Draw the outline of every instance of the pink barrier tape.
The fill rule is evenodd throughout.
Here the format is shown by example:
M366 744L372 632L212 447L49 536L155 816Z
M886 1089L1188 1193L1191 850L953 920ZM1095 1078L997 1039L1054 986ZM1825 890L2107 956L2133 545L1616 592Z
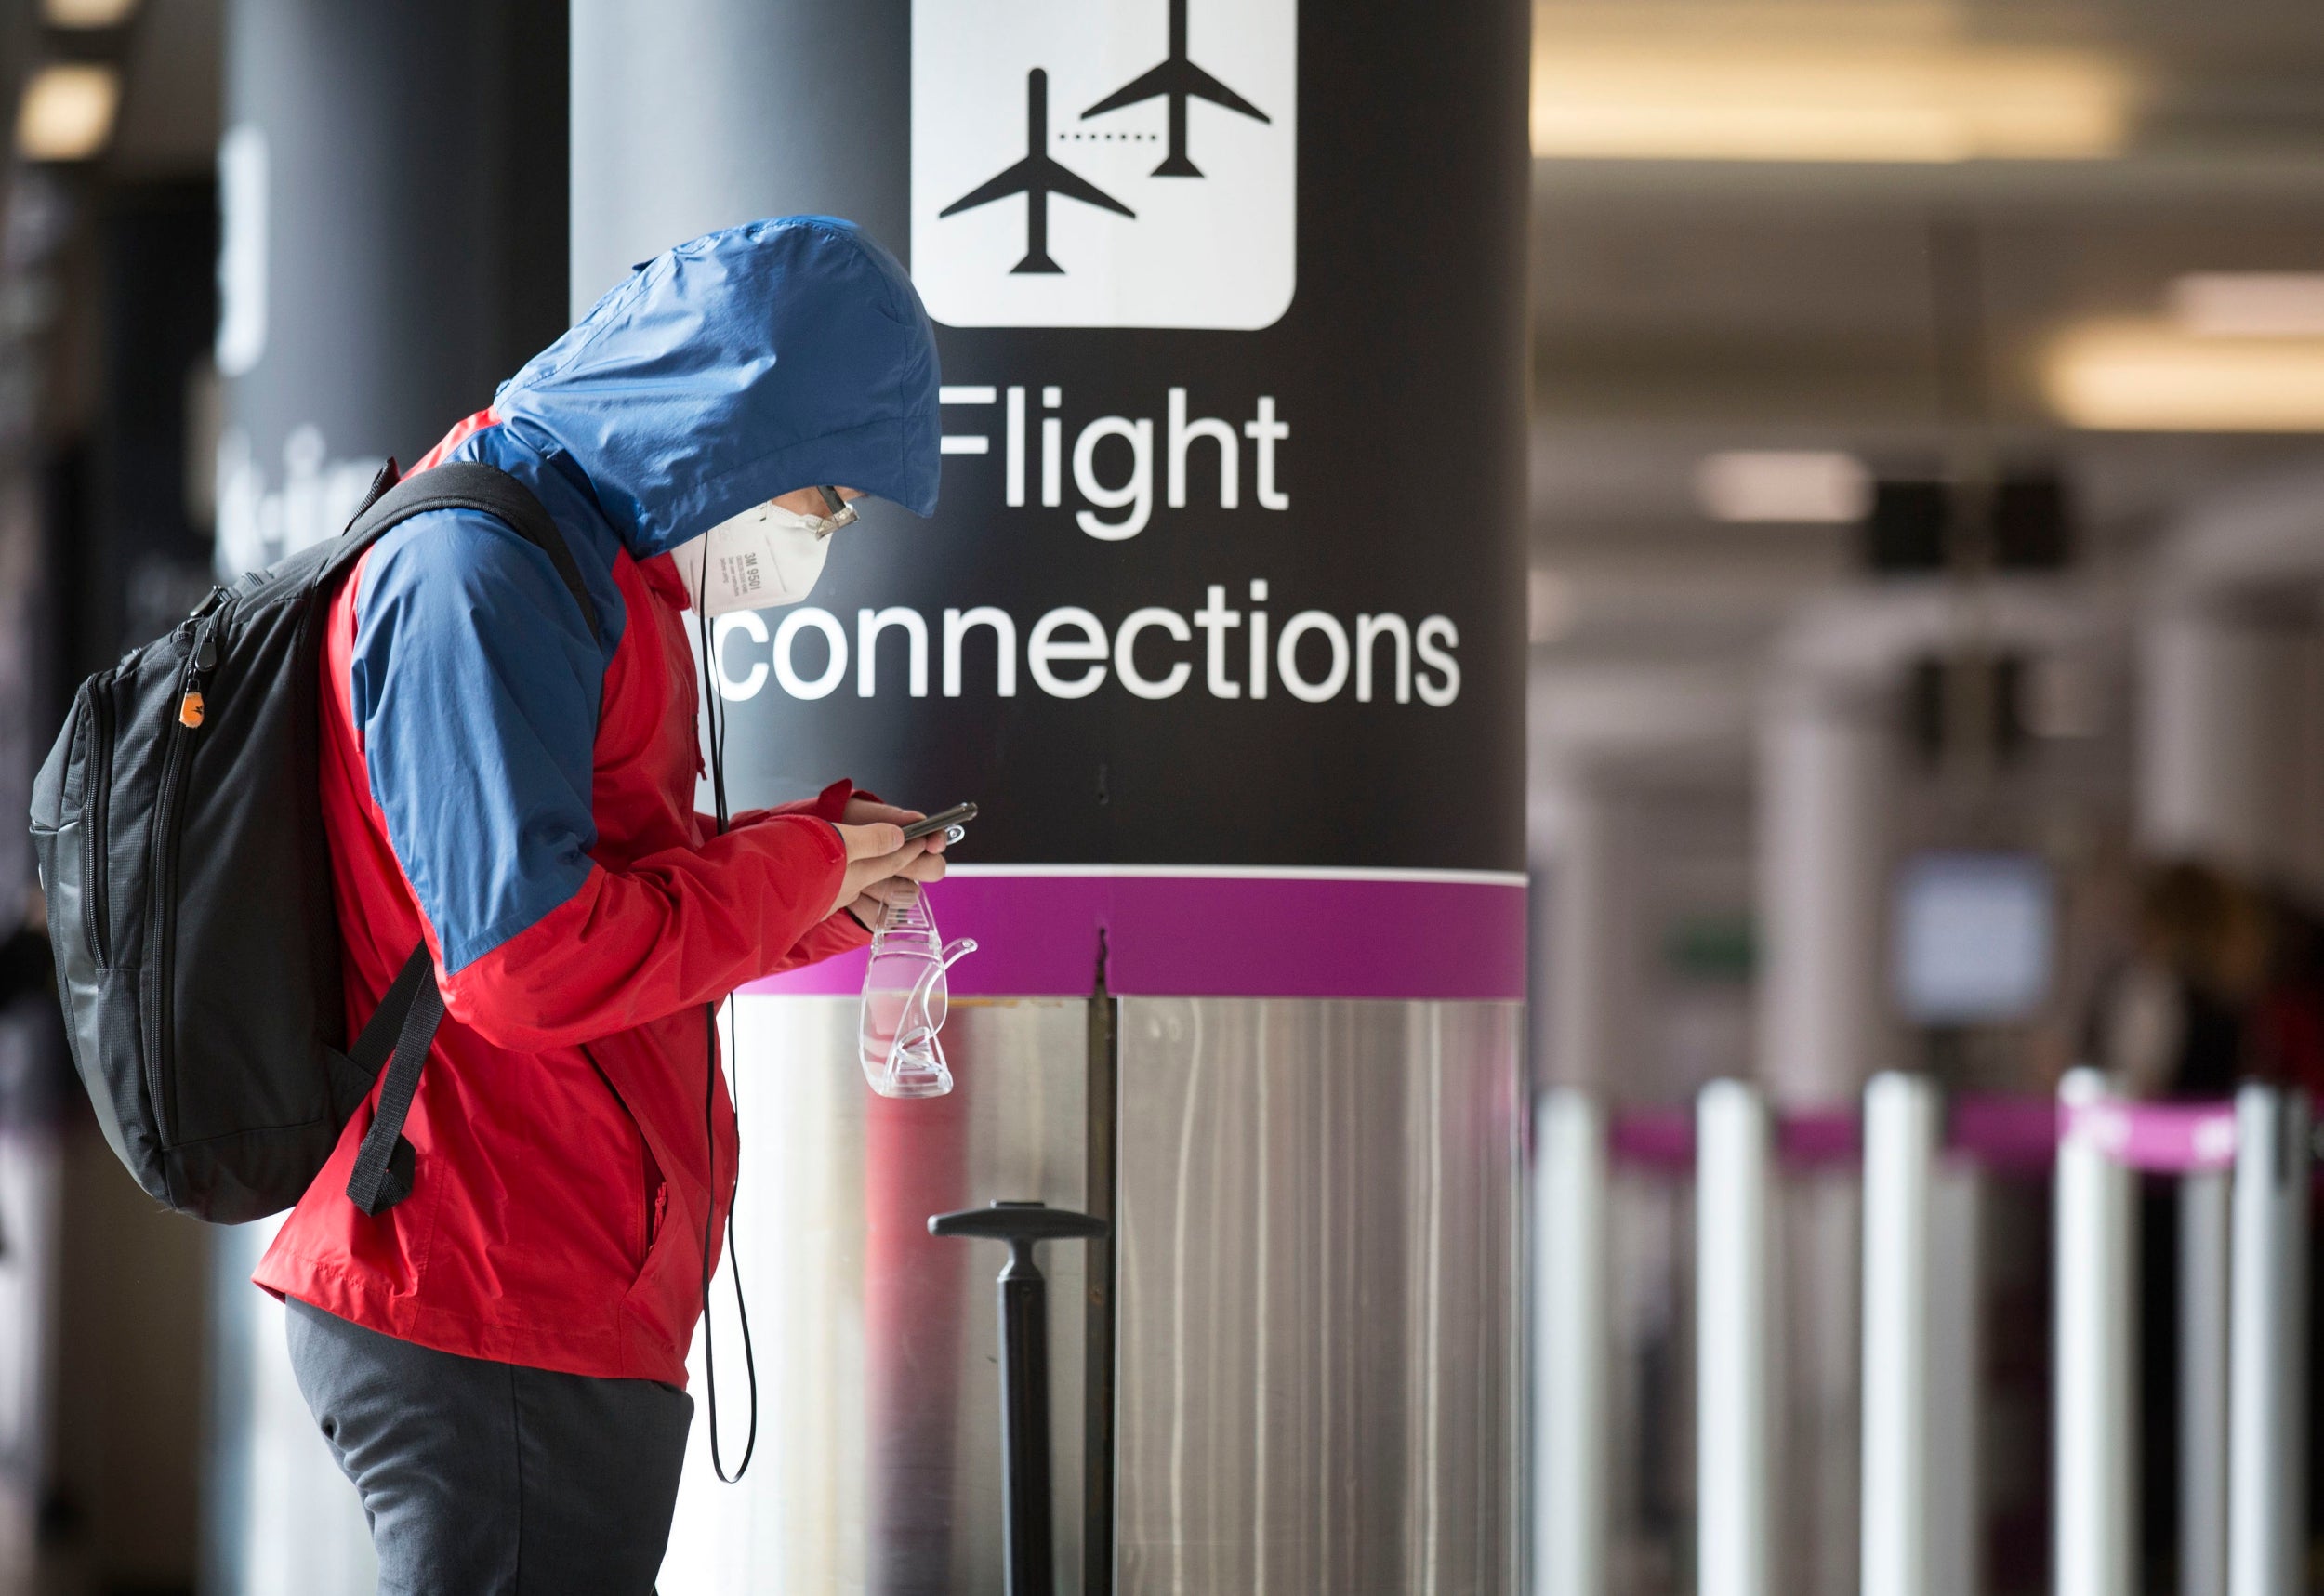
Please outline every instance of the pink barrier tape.
M1691 1170L1696 1154L1695 1126L1691 1111L1681 1109L1632 1111L1614 1116L1608 1128L1609 1153L1617 1162L1673 1170Z
M1796 1167L1817 1167L1855 1163L1861 1159L1862 1142L1859 1116L1853 1109L1805 1110L1779 1117L1776 1128L1776 1146L1784 1162Z
M2054 1099L2013 1097L1964 1096L1949 1103L1947 1129L1947 1151L1969 1156L1991 1168L2020 1171L2044 1170L2053 1162L2058 1136L2059 1113Z
M1691 1109L1657 1109L1626 1113L1614 1117L1609 1127L1609 1150L1617 1162L1668 1170L1691 1170L1696 1155L1696 1133ZM1861 1134L1855 1113L1843 1109L1804 1111L1778 1117L1774 1128L1777 1154L1787 1163L1802 1168L1855 1163L1861 1155Z
M2088 1136L2115 1161L2143 1171L2181 1174L2214 1171L2233 1167L2237 1145L2236 1115L2233 1103L2131 1103L2101 1102L2072 1110L2067 1123L2075 1133Z
M2207 1173L2231 1167L2236 1153L2236 1115L2232 1101L2213 1102L2104 1102L2075 1111L2071 1124L2117 1161L2141 1172L2173 1174ZM1947 1150L2000 1172L2037 1172L2052 1165L2065 1122L2057 1104L2049 1099L1967 1096L1950 1102L1945 1141ZM1608 1128L1609 1153L1619 1163L1669 1171L1691 1170L1695 1156L1694 1117L1687 1109L1648 1109L1618 1114ZM1855 1108L1812 1108L1777 1115L1775 1146L1785 1163L1797 1169L1852 1164L1861 1157L1860 1118Z

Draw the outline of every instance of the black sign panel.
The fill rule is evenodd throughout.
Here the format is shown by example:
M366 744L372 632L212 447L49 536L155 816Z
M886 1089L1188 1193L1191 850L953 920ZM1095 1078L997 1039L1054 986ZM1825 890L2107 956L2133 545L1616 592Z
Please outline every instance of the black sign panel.
M1129 232L1222 171L1235 121L1296 140L1295 285L1279 318L1261 327L940 326L947 442L942 507L929 523L882 505L844 534L809 604L721 622L730 781L737 806L801 796L841 772L892 799L929 808L971 798L984 810L965 858L985 863L1282 864L1512 870L1523 868L1525 108L1528 31L1524 5L1307 7L1298 19L1296 110L1273 94L1233 108L1180 71L1189 0L1152 0L1173 14L1151 98L1114 107L1075 88L1069 60L992 76L989 112L1027 165L995 168L997 195L930 219L975 190L910 196L916 225L992 227L995 277L1118 270L1064 219L1086 213ZM1213 272L1237 261L1237 230L1169 242ZM1205 0L1195 0L1192 68L1237 99L1235 61L1204 59ZM929 284L931 232L916 232L915 270L941 323L947 305ZM1129 151L1090 147L1110 129ZM955 285L977 267L946 264Z

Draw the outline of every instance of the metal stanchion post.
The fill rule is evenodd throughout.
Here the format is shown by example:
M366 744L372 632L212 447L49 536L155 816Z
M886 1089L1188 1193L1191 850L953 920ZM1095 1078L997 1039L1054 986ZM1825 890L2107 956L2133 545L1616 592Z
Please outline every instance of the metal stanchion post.
M2133 1587L2132 1528L2133 1434L2133 1195L2132 1172L2109 1157L2086 1113L2107 1101L2105 1076L2087 1069L2070 1072L2060 1086L2061 1119L2055 1175L2053 1534L2056 1596L2129 1596Z
M1537 1106L1534 1231L1538 1269L1533 1294L1535 1497L1531 1551L1535 1596L1604 1596L1607 1519L1606 1383L1607 1379L1606 1140L1604 1112L1587 1093L1558 1088L1543 1094Z
M1931 1212L1939 1116L1938 1095L1930 1081L1887 1073L1871 1081L1865 1097L1862 1361L1861 1589L1865 1596L1927 1596L1929 1574Z
M2227 1358L2230 1291L2229 1247L2229 1178L2225 1170L2201 1170L2185 1175L2179 1186L2179 1299L2180 1596L2226 1596Z
M1775 1405L1769 1223L1770 1136L1768 1114L1757 1089L1741 1082L1723 1079L1705 1088L1697 1102L1697 1287L1698 1596L1770 1596L1774 1458L1770 1425Z
M2303 1095L2248 1084L2237 1101L2237 1159L2234 1177L2229 1386L2227 1586L2229 1596L2293 1596L2302 1589L2305 1497L2304 1462L2307 1208L2310 1164L2308 1104Z
M1050 1207L1037 1200L1003 1200L985 1207L931 1216L926 1222L931 1236L998 1238L1010 1244L1010 1257L997 1278L1002 1442L1003 1583L1010 1596L1052 1596L1054 1587L1046 1278L1037 1264L1036 1248L1043 1241L1100 1238L1111 1233L1110 1220Z

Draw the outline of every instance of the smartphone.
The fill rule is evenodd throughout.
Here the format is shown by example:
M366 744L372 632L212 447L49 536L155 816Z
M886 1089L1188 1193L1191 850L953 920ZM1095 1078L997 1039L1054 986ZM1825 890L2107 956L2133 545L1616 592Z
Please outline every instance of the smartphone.
M906 825L903 830L904 839L907 842L942 832L946 834L947 841L957 841L961 829L978 815L978 806L971 802L959 804Z

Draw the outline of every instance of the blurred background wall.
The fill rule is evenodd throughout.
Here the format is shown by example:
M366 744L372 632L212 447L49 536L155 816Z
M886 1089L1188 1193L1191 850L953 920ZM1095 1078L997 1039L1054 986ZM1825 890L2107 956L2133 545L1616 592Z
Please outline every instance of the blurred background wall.
M1926 1069L1955 1089L2044 1093L2070 1062L2097 1062L2138 1094L2218 1093L2250 1072L2316 1084L2318 703L2317 428L2324 427L2324 243L2317 14L2262 0L2189 10L2133 3L1798 6L1737 0L1617 6L1537 5L1532 829L1540 890L1537 1069L1625 1102L1675 1102L1715 1075L1759 1076L1781 1102L1843 1103L1881 1067ZM1800 1175L1783 1202L1788 1588L1855 1589L1855 1201L1852 1179ZM1617 1588L1667 1589L1691 1568L1684 1194L1633 1179L1618 1190ZM2046 1589L2046 1188L1995 1181L1957 1246L1981 1260L1977 1522L1968 1589ZM2146 1513L2154 1578L2172 1556L2169 1203L2146 1204Z
M1848 1101L1877 1067L1922 1067L1956 1088L2041 1094L2080 1061L2142 1094L2216 1093L2252 1073L2324 1088L2324 12L2298 0L1624 0L1535 7L1530 811L1536 881L1535 1075L1633 1104L1679 1103L1714 1076L1755 1076L1793 1105ZM569 287L564 8L547 0L359 7L305 0L19 0L0 8L0 71L16 111L0 201L0 811L16 814L73 682L178 614L211 581L332 530L379 455L415 456L563 324ZM51 1018L22 829L0 824L0 921L9 1002L0 1019L0 1579L66 1592L326 1588L237 1541L236 1494L255 1487L233 1428L260 1398L272 1331L242 1278L252 1242L157 1216L114 1167L78 1103ZM1675 1590L1692 1574L1684 1193L1628 1178L1616 1194L1618 1589ZM1800 1177L1785 1197L1789 1589L1854 1589L1854 1195L1846 1180ZM2045 1190L1997 1184L1973 1221L1982 1283L1975 1589L2034 1591L2045 1583ZM344 1504L315 1455L269 1462L322 1503ZM2154 1488L2150 1558L2171 1559L2168 1488ZM2147 1456L2169 1462L2168 1403L2151 1404ZM1459 535L1458 484L1426 532Z

